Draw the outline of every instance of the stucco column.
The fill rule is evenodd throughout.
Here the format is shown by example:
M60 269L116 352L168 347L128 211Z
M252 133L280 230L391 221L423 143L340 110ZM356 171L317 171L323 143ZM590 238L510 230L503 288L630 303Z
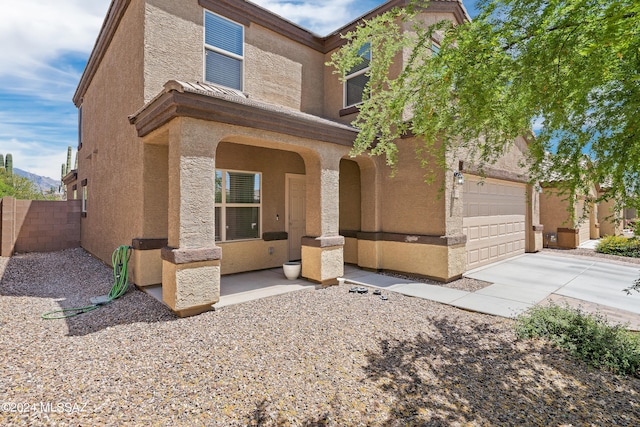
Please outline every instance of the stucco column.
M215 155L219 138L198 125L197 121L189 119L176 119L169 125L168 176L168 247L163 248L161 253L163 261L162 277L163 283L163 301L180 316L194 315L210 309L211 305L219 301L220 293L220 269L221 249L215 245Z
M0 256L5 257L12 257L14 249L16 237L15 224L16 199L8 196L0 199Z
M324 152L317 156L308 155L304 156L306 171L306 235L302 241L302 276L312 281L325 285L337 284L337 278L344 274L344 257L343 253L344 237L339 235L339 166L342 153Z
M527 199L525 221L526 233L525 252L539 252L543 247L544 242L543 239L544 226L540 222L540 191L542 190L540 186L527 185L526 194Z
M153 134L143 140L143 170L142 174L143 192L142 208L143 212L141 232L132 241L133 250L129 276L130 280L138 286L143 287L162 283L162 266L161 249L168 245L167 235L168 231L168 138L167 132L157 134Z

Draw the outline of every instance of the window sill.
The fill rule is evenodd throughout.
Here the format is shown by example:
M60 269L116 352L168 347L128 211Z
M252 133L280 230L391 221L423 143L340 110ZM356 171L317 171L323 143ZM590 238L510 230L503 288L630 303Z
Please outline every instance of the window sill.
M246 238L248 239L228 240L224 241L220 241L216 240L215 243L218 244L228 244L237 243L250 242L261 241L264 239L258 238Z
M354 106L347 107L339 111L339 116L342 117L347 115L354 114L359 112L359 107L358 105L354 105Z

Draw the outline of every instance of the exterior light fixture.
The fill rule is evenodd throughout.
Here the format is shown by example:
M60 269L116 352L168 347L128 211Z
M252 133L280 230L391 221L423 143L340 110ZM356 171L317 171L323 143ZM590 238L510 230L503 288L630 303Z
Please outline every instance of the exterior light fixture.
M464 175L459 171L455 171L454 174L454 178L455 182L459 185L463 185L464 183Z
M540 184L538 182L536 185L535 183L534 190L538 193L542 193L543 191L543 190Z

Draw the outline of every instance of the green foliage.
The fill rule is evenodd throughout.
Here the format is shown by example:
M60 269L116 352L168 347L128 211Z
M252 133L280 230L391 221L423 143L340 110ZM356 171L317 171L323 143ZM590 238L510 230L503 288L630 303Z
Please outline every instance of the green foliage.
M595 250L601 253L623 256L640 258L640 241L637 237L629 238L622 236L606 236L600 240Z
M640 376L640 336L625 330L623 326L617 325L611 326L602 315L585 314L579 309L552 305L546 307L536 306L517 319L516 331L518 338L525 339L539 337L547 339L559 347L565 349L594 367L603 367L616 373Z
M531 182L555 180L571 199L577 194L588 194L593 185L607 182L608 196L621 205L633 206L640 176L640 2L633 0L557 0L481 0L478 5L481 13L475 20L459 25L441 22L433 26L420 25L420 2L406 10L396 10L370 20L345 37L350 42L335 54L330 63L343 76L357 61L358 51L368 42L372 47L369 94L360 107L360 114L354 125L361 129L351 154L384 155L391 166L396 166L399 137L410 132L423 141L417 148L418 155L433 176L434 164L451 168L458 164L446 159L457 156L480 167L497 160L519 135L529 136ZM409 46L412 50L399 73L395 69ZM535 122L544 126L534 139L529 132ZM440 50L436 56L431 51L433 38L439 40ZM400 32L400 19L407 27L417 22L412 31ZM585 154L591 161L585 166Z
M15 174L11 175L4 171L0 171L0 197L10 196L17 199L32 200L42 200L46 198L32 181L24 177Z

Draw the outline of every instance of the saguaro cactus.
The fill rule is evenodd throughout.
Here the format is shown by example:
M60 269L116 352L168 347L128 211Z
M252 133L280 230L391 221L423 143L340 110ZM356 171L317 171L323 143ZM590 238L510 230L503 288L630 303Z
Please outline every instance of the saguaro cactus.
M8 175L12 175L13 173L13 165L12 154L8 153L5 158L5 169Z
M72 147L70 146L68 146L67 152L66 171L68 174L71 170Z
M4 157L1 153L0 156L0 171L4 171L5 170L4 163Z

